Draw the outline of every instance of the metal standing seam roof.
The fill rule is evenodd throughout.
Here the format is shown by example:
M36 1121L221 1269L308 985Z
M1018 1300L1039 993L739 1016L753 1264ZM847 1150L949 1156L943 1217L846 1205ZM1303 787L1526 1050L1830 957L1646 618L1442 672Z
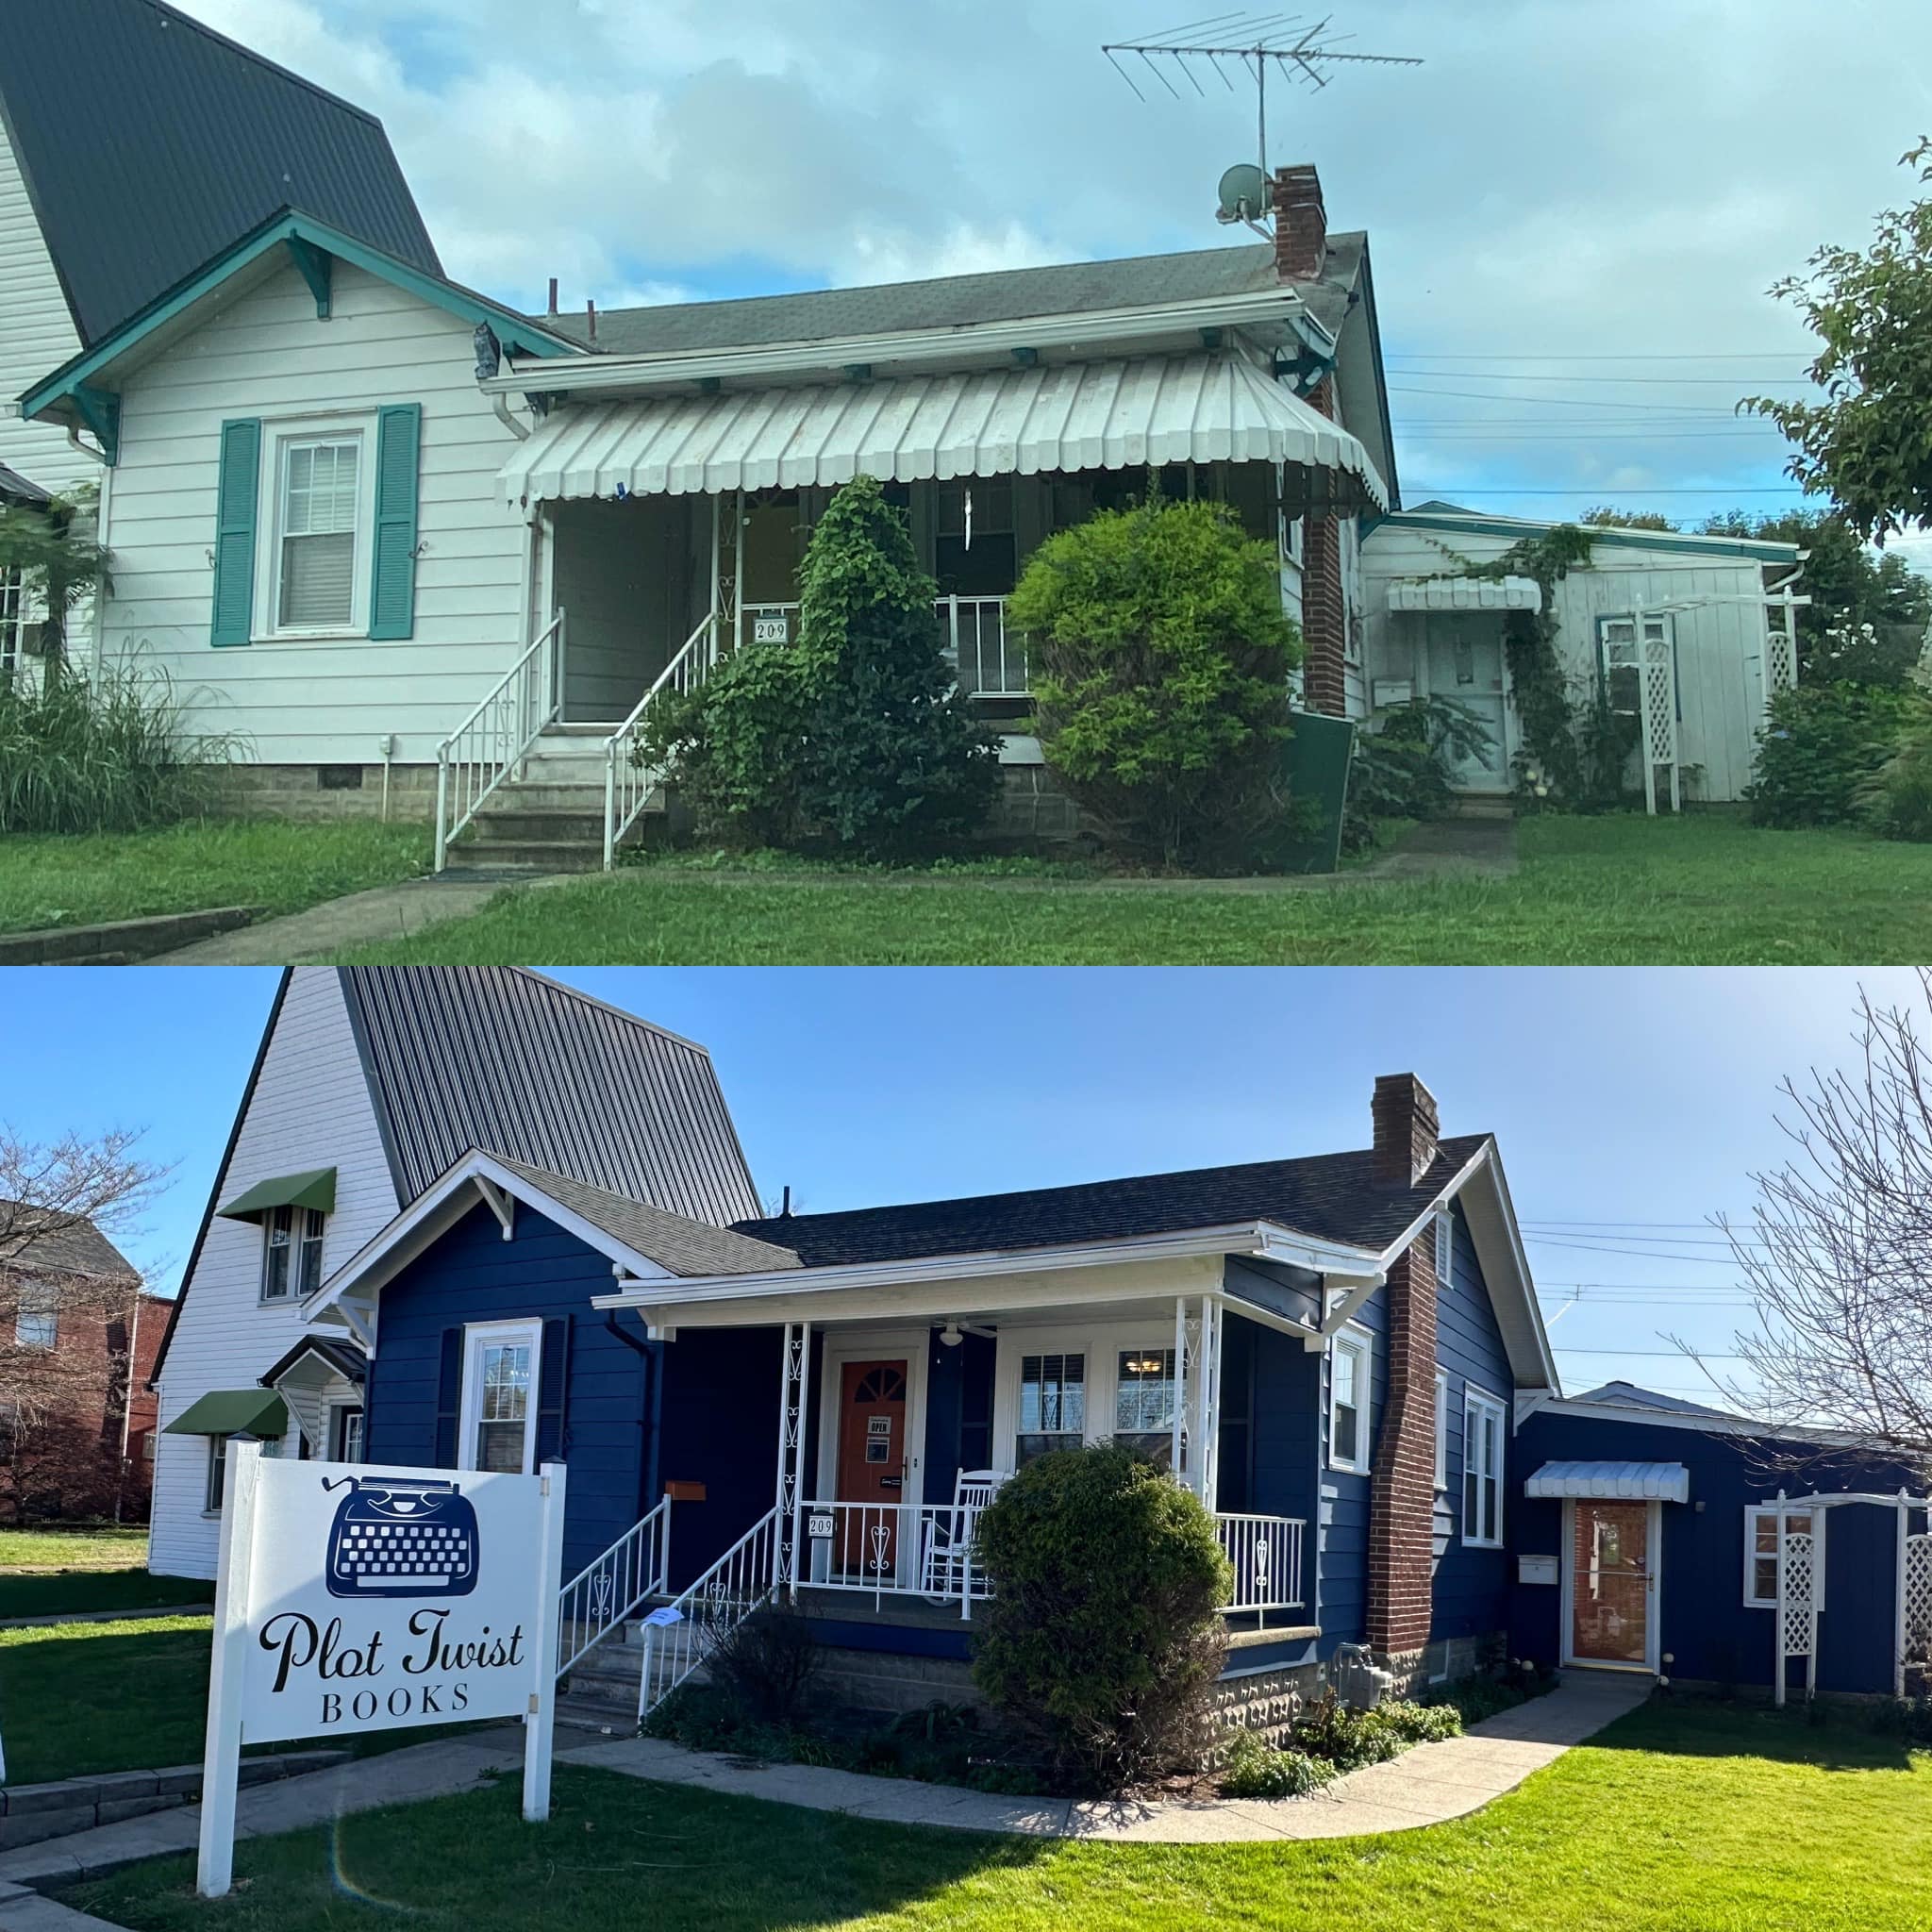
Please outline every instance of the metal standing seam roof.
M1378 504L1387 504L1383 484L1361 443L1243 355L1229 351L908 376L888 380L770 388L560 408L509 457L499 475L508 504L637 494L714 493L741 489L835 486L861 473L891 481L1126 468L1193 460L1283 461L1354 474Z
M1524 1482L1524 1495L1534 1498L1585 1498L1600 1500L1669 1501L1685 1504L1689 1499L1689 1471L1683 1463L1603 1460L1561 1460L1546 1462Z
M1496 578L1459 575L1394 578L1388 586L1388 608L1392 612L1538 611L1542 608L1541 587L1534 578L1513 575Z
M341 980L403 1206L475 1148L721 1227L758 1210L758 1195L708 1056L701 1047L522 968L339 968Z
M441 275L439 258L379 121L157 0L10 0L0 8L0 112L82 342L90 347L285 207L296 208L426 273Z

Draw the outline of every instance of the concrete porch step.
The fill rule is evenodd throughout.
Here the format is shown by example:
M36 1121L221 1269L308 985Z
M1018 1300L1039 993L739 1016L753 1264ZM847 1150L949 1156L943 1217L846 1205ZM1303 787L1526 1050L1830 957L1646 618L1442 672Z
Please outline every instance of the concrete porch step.
M602 869L601 828L596 841L517 839L495 839L467 834L447 852L447 869L453 872L507 872L542 874L580 872Z

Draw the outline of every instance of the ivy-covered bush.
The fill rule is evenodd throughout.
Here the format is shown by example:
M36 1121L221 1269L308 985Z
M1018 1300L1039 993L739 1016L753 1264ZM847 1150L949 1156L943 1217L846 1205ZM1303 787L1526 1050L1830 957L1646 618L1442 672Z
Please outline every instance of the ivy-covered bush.
M861 475L839 490L813 532L800 574L799 638L795 644L746 644L688 697L663 705L641 757L665 764L701 835L735 846L855 851L868 858L900 859L932 853L983 823L998 788L997 736L976 721L942 655L934 581L919 569L904 512L887 502L878 480Z
M1243 1730L1236 1732L1227 1748L1218 1781L1222 1795L1233 1798L1260 1799L1303 1797L1322 1788L1338 1774L1335 1765L1301 1750L1274 1748L1255 1732Z
M981 1519L976 1546L993 1590L980 1621L974 1673L982 1690L1016 1726L1038 1740L1062 1775L1091 1790L1113 1791L1201 1762L1211 1740L1210 1701L1226 1645L1217 1608L1230 1594L1231 1572L1218 1543L1213 1517L1198 1499L1128 1447L1111 1444L1050 1452L1005 1483Z
M1026 633L1038 730L1046 763L1124 858L1199 870L1266 866L1300 831L1288 807L1280 750L1291 732L1288 679L1301 658L1301 634L1282 611L1274 547L1251 539L1226 506L1155 499L1054 534L1034 553L1008 607L1008 624Z
M1774 695L1758 746L1753 779L1746 791L1754 824L1780 828L1832 825L1859 819L1874 781L1908 735L1922 737L1932 724L1932 708L1921 692L1840 683L1792 687Z

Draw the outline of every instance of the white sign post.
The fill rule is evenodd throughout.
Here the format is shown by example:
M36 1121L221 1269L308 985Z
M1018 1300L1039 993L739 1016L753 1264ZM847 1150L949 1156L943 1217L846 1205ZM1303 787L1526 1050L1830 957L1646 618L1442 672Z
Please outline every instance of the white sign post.
M526 1723L524 1818L548 1818L565 1487L564 1466L547 1463L537 1476L263 1459L259 1443L235 1440L228 1447L207 1725L197 1886L202 1897L220 1897L230 1890L240 1749L242 1744L334 1736L474 1719L520 1717Z

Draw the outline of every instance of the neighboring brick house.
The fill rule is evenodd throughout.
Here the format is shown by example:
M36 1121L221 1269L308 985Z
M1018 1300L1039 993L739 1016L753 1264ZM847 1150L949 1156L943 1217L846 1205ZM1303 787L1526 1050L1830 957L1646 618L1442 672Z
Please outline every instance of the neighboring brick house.
M0 1262L0 1521L145 1521L151 1491L155 1398L145 1387L165 1329L167 1302L142 1290L139 1271L92 1222L60 1220ZM7 1218L17 1226L22 1211L13 1208Z

